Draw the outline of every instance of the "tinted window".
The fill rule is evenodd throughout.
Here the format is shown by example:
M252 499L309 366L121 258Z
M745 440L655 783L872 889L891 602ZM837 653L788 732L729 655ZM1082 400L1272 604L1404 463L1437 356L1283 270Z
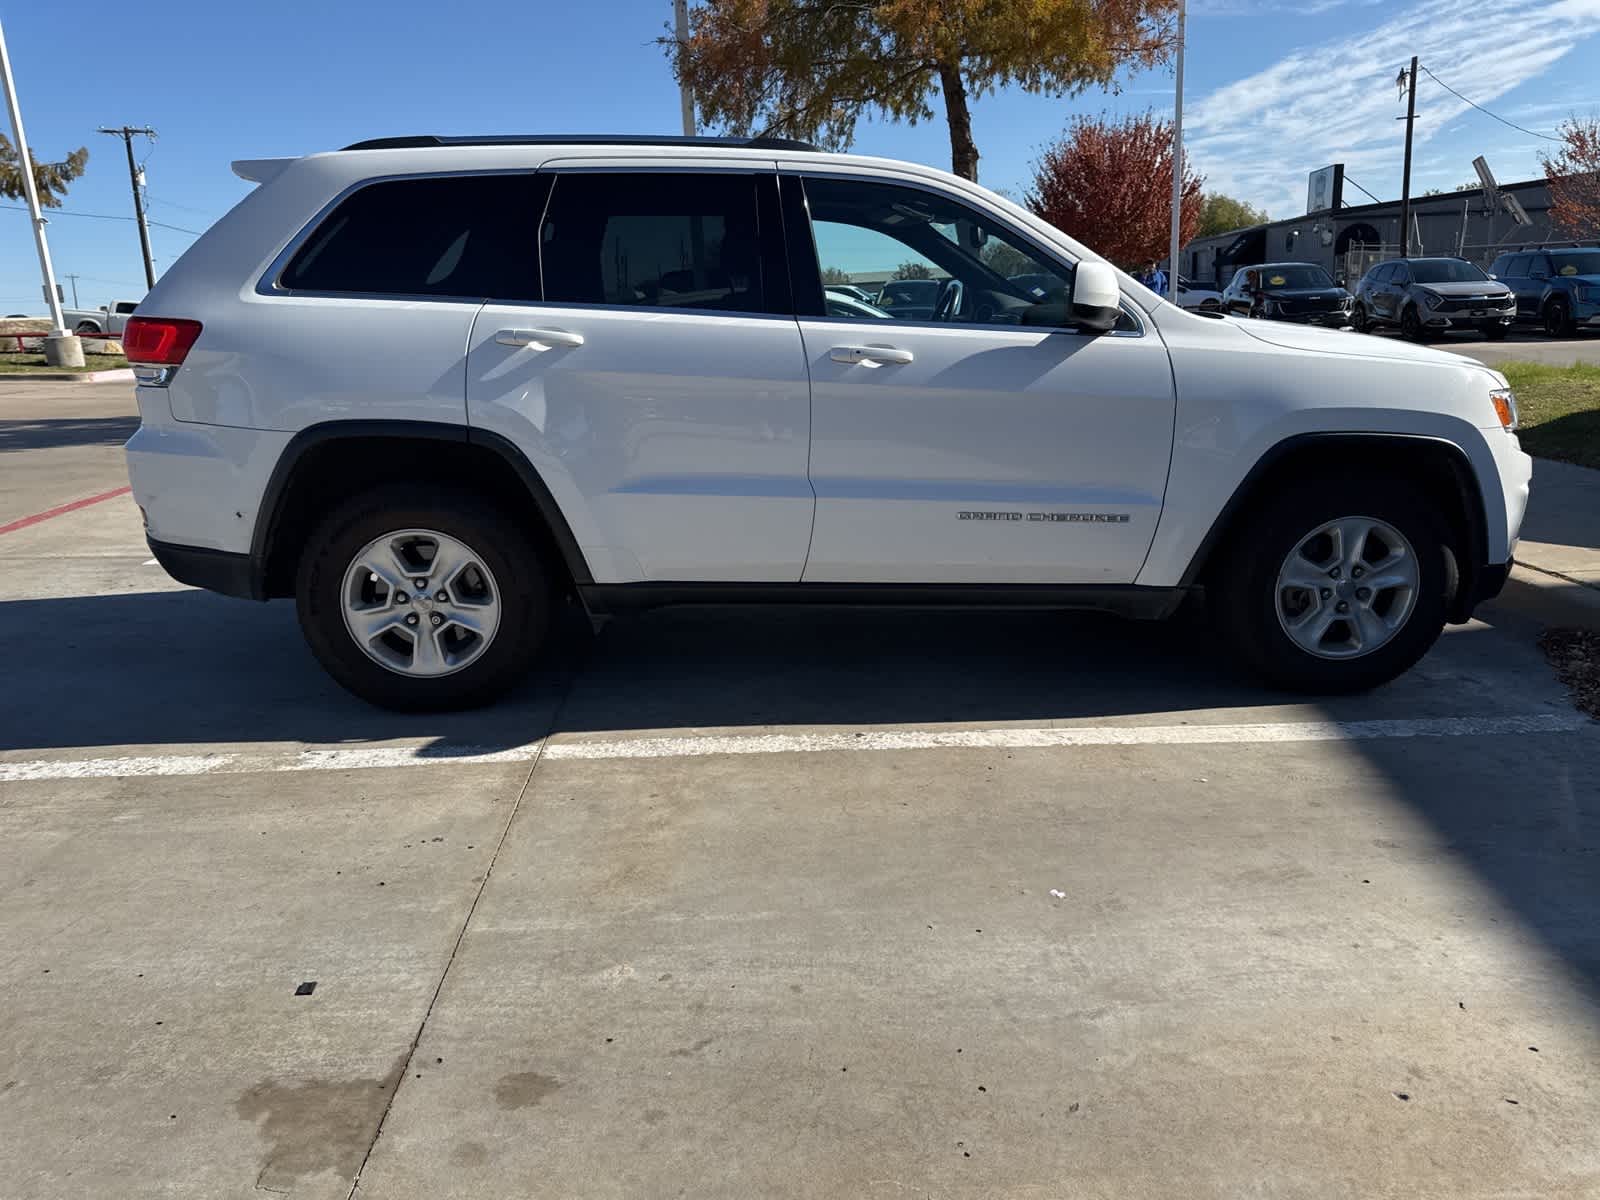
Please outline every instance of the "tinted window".
M945 196L913 188L833 177L812 177L805 180L817 266L824 277L881 280L873 304L900 319L968 324L1054 324L1044 319L1047 309L1063 317L1072 272L989 218Z
M1388 281L1392 272L1391 264L1382 264L1372 268L1366 278L1366 282L1375 285L1381 285Z
M280 278L281 286L294 290L482 298L532 299L537 297L537 259L532 233L536 217L535 176L501 175L393 180L369 185L353 193L333 210L294 257Z
M585 173L558 177L541 232L545 301L554 302L765 312L754 176L733 174Z
M1554 268L1554 274L1564 277L1583 275L1591 276L1600 275L1600 249L1578 249L1572 250L1552 251L1548 256Z
M1509 277L1516 278L1526 276L1530 257L1526 255L1515 255L1505 257L1496 261L1491 268L1491 273L1501 277Z
M1397 262L1390 265L1389 274L1387 281L1396 284L1405 284L1411 281L1408 266L1405 262Z
M1283 264L1263 267L1264 287L1274 289L1300 289L1331 288L1335 286L1330 276L1319 266L1303 264Z
M1480 282L1486 279L1485 273L1473 264L1458 259L1418 259L1411 262L1411 274L1414 281L1421 283L1435 283Z

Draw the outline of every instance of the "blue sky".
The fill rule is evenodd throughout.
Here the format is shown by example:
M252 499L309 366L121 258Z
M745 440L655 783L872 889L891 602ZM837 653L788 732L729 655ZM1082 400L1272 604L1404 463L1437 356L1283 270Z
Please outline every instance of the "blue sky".
M58 50L63 18L48 6L12 3L1 8L31 143L44 159L87 144L90 170L71 188L66 211L127 217L132 207L120 141L94 132L98 125L150 124L162 135L146 156L152 220L192 230L204 229L248 189L228 171L232 158L304 154L372 136L405 132L678 131L676 88L654 39L670 16L670 0L595 0L585 5L536 0L473 11L410 0L253 4L151 2L130 17L88 23ZM1550 131L1567 114L1600 111L1600 0L1191 0L1186 122L1191 160L1212 185L1287 217L1303 209L1307 171L1344 161L1351 177L1384 199L1399 195L1402 133L1393 76L1413 52L1461 93L1532 130ZM1077 112L1171 110L1172 74L1162 71L1127 78L1120 94L1091 93L1065 100L1007 92L981 98L973 108L982 182L1021 195L1035 154ZM1423 77L1414 187L1450 187L1473 178L1470 159L1484 152L1502 182L1537 176L1540 141L1475 112ZM144 292L132 221L58 215L49 227L58 274L79 273L78 298L86 306ZM0 312L42 311L37 266L24 213L0 208ZM942 119L914 127L864 122L854 149L949 167L948 142ZM158 226L151 232L159 273L194 239Z

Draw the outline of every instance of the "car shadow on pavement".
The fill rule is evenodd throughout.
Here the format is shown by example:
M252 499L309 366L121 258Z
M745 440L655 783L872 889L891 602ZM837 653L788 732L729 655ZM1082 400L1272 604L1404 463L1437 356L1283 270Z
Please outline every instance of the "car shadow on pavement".
M1472 651L1438 650L1422 667L1374 695L1318 703L1267 690L1237 673L1204 621L1183 616L1166 623L1133 622L1093 613L796 608L679 608L616 618L595 637L577 608L564 611L543 668L502 703L469 713L396 715L349 696L324 674L305 646L290 603L256 604L185 590L0 602L0 637L8 648L6 719L0 721L0 749L295 742L326 744L400 738L490 749L525 745L549 731L553 705L557 733L761 726L880 726L1102 719L1172 721L1201 709L1209 720L1249 722L1263 706L1295 706L1301 720L1455 715L1463 704L1458 690L1438 686L1439 670L1473 669Z
M0 721L0 749L292 741L327 743L418 737L487 748L522 745L546 733L551 702L563 694L558 730L666 729L715 726L1041 721L1281 703L1283 699L1241 680L1211 648L1209 632L1190 623L1134 623L1095 614L818 609L675 609L617 618L591 638L587 620L574 609L564 613L544 668L502 703L475 712L419 715L387 713L351 697L325 676L304 645L291 603L254 604L190 590L0 602L0 637L8 648L6 720Z
M0 454L26 450L86 446L106 446L121 445L129 440L139 427L140 421L136 415L96 418L65 418L8 420L0 421Z

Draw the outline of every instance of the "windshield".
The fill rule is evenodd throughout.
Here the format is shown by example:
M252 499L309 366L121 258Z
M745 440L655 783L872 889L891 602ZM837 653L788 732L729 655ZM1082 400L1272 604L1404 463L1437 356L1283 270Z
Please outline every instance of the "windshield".
M1259 268L1261 280L1261 287L1269 289L1297 289L1330 288L1335 286L1330 276L1321 267L1305 264L1290 264L1286 265L1270 265Z
M1600 275L1600 249L1589 250L1551 251L1549 255L1556 275L1566 277L1578 275Z
M1487 280L1487 275L1478 267L1465 261L1453 259L1421 259L1411 261L1410 265L1413 282L1422 283L1467 283Z

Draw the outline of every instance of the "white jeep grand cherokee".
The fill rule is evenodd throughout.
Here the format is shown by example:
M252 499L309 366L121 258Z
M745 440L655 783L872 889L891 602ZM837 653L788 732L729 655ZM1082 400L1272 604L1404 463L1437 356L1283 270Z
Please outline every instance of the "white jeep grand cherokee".
M126 449L153 554L177 580L256 600L294 596L309 645L336 680L369 701L403 709L483 703L520 678L542 644L564 593L598 614L669 602L794 602L1058 606L1162 618L1201 593L1241 661L1277 685L1334 692L1374 686L1411 667L1441 633L1502 587L1527 500L1530 475L1505 378L1469 359L1374 338L1183 312L1024 209L947 173L899 162L822 153L788 141L624 137L385 138L306 158L235 163L259 187L200 239L151 291L125 333L143 424ZM849 281L879 298L847 314L829 309L823 285Z

